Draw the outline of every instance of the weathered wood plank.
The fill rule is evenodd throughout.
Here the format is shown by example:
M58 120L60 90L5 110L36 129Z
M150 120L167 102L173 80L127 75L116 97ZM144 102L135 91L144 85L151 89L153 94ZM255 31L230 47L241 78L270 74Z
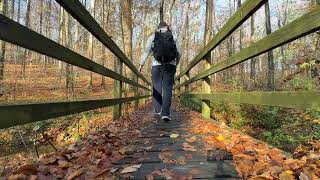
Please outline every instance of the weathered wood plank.
M35 104L13 105L4 105L0 106L0 118L1 116L0 125L0 129L6 128L38 121L44 120L82 112L110 106L122 103L133 101L135 100L149 97L149 95L143 96L124 98L113 99L93 100L85 101L65 102L49 103Z
M103 29L95 20L91 15L81 3L79 0L56 0L57 4L58 3L69 13L83 26L94 36L104 45L112 52L137 75L149 85L151 85L151 84L137 69L134 65L121 50L116 44L106 33Z
M252 104L259 105L274 106L290 108L307 109L317 110L320 111L320 92L308 92L304 91L300 92L280 91L275 91L273 92L238 92L224 93L202 94L185 94L184 96L191 98L195 98L206 99L212 101L220 101L232 103L237 103Z
M210 75L214 74L228 68L245 61L276 48L282 45L286 44L306 35L307 35L320 29L320 7L315 8L315 9L294 21L280 29L271 34L267 36L263 39L242 50L238 53L232 56L226 60L219 63L215 65L209 69L201 73L179 85L174 88L177 88L192 83Z
M118 74L107 68L99 64L94 62L83 56L55 42L43 36L32 30L25 27L1 14L0 15L0 39L11 43L34 51L51 57L90 71L121 81L147 90L151 90L150 89L135 82L123 76Z
M176 78L176 80L181 78L184 75L197 64L211 51L216 47L232 33L255 12L268 0L247 0L240 8L228 21L221 29L213 38L204 48L190 63L187 68L182 71Z
M229 161L218 161L216 162L192 162L185 164L187 165L172 164L152 163L142 164L142 167L137 171L131 174L132 179L146 179L146 176L152 174L152 172L157 170L166 169L173 172L174 176L173 179L185 179L188 177L192 177L193 179L197 179L220 178L240 178L233 163ZM159 176L155 176L154 179L159 179Z
M116 81L115 79L114 84L114 98L121 98L122 96L122 87L123 89L122 82L120 81ZM122 104L120 103L114 106L113 107L113 119L119 119L121 117L122 111ZM123 69L123 64L121 60L120 59L116 59L114 63L114 69L116 72L117 73L122 75Z

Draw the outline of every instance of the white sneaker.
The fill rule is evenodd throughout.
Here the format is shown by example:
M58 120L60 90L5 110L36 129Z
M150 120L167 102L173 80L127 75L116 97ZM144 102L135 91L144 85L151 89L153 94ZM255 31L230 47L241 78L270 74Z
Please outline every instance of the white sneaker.
M168 116L162 116L162 118L161 119L167 122L172 120L172 118Z

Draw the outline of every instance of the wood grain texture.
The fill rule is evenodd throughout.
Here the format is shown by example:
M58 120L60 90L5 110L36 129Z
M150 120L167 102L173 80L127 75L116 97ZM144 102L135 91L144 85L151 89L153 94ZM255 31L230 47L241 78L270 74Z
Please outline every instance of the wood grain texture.
M125 98L108 99L83 101L67 102L46 103L36 104L10 105L0 106L0 118L1 116L0 125L0 129L12 127L18 125L20 125L48 119L55 118L67 115L83 112L96 109L115 105L149 97L151 95L142 96Z
M310 109L320 111L320 92L296 91L298 92L282 91L274 91L272 92L237 92L223 93L201 94L184 94L185 97L192 98L197 98L204 99L212 101L219 101L240 104L240 103L247 104L273 106L289 108L306 109Z

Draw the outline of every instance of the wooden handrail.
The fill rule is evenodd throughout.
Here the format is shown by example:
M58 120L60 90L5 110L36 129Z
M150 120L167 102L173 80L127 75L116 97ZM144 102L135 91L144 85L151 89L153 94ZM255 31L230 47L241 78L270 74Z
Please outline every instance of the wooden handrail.
M240 63L257 56L264 53L302 37L318 30L320 30L320 7L318 7L301 17L292 22L280 29L267 36L261 40L242 50L238 53L221 62L214 65L209 69L203 72L175 87L178 88L194 82L216 73Z
M65 62L84 69L118 80L147 90L151 90L147 87L141 85L136 82L129 79L85 57L57 43L26 27L12 20L1 14L0 15L0 39L11 43L34 51L51 57Z
M175 79L176 80L180 79L185 74L196 65L209 53L216 47L224 40L233 32L244 22L262 6L268 0L247 0L240 8L227 22L221 29L212 39L190 63L187 67L187 68L182 71Z
M83 101L67 102L45 103L37 104L33 104L11 105L6 105L0 106L0 129L12 127L18 125L20 125L48 119L55 118L67 115L83 112L96 109L115 105L128 102L137 100L149 97L151 95L142 96L123 98L110 99L94 100Z
M104 45L112 52L125 64L137 75L143 80L149 84L147 85L151 85L151 84L137 69L134 65L121 50L115 43L106 33L103 29L95 20L91 15L81 3L79 0L56 0L57 4L58 3L69 13L84 27L94 36Z
M213 101L219 101L238 104L251 104L258 105L273 106L289 108L308 109L317 110L315 111L320 111L320 92L298 91L273 91L269 92L240 92L218 93L218 92L210 94L182 94L182 96L189 98L203 99Z

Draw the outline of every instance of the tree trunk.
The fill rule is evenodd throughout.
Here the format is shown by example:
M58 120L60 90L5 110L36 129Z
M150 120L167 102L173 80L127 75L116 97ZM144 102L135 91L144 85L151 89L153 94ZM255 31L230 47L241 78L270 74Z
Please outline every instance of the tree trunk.
M11 19L14 19L15 3L15 0L11 0L11 17L10 15Z
M40 10L39 25L39 30L40 34L44 33L42 32L43 30L43 26L42 28L43 24L43 12L44 8L43 7L44 1L42 0L39 1L40 5ZM39 55L39 60L38 58L39 64L41 64L42 55L40 53Z
M103 0L103 11L102 22L104 30L107 31L108 26L109 28L109 24L110 10L111 0L107 0L107 2L104 2ZM106 64L105 65L106 59L106 47L103 45L101 46L103 55L102 56L102 65L105 66ZM103 88L107 88L105 86L105 76L102 75L101 85ZM107 9L105 12L105 4L107 4Z
M244 78L245 74L244 69L245 62L243 62L239 64L240 77L242 84L243 86L245 82ZM243 25L240 26L239 39L239 50L241 51L243 44L242 45L243 31ZM241 0L238 0L238 10L240 9L241 5Z
M268 55L268 60L267 77L267 86L270 90L274 90L275 89L274 72L274 63L273 50L269 51L267 57ZM266 2L265 6L265 10L266 26L266 31L267 35L271 34L271 19L270 15L269 2Z
M65 45L67 48L71 48L72 37L71 30L71 19L70 15L65 12L64 16L65 20L64 19L65 23L64 29L65 31ZM73 67L72 65L67 63L66 66L66 81L67 97L69 98L71 94L72 94L74 89L73 88L73 78L72 80L73 72Z
M161 0L160 5L160 22L164 22L164 15L163 11L164 3L165 0Z
M64 21L64 10L61 6L60 8L59 19L59 32L58 43L62 45L64 43L63 41L63 37ZM59 65L58 64L59 68L59 80L62 80L63 68L63 63L62 61L58 61Z
M255 57L251 59L250 66L250 76L251 80L253 80L254 81L253 85L255 84L256 78L256 59ZM251 17L251 30L250 39L252 45L254 43L255 31L255 18L254 13Z
M0 41L0 80L3 80L4 78L4 66L6 51L6 42L5 42L1 40ZM5 15L7 14L7 0L0 0L0 13L1 13ZM0 95L2 95L2 90L1 90L2 88L0 87Z
M88 43L87 52L89 59L93 60L93 37L91 33L89 35L89 39ZM91 71L90 74L88 87L89 91L91 91L92 93L93 83L93 75ZM96 0L92 0L91 3L92 13L94 18L95 18L96 6L95 7Z
M26 62L30 55L29 56L29 51L26 49L25 49L23 57L21 60L21 64L20 77L21 79L25 79L25 76ZM27 0L27 6L26 15L25 26L29 28L30 28L30 16L31 6L32 0Z
M52 8L51 10L52 5L51 0L48 0L46 15L46 22L47 20L46 28L46 36L49 38L51 38L51 18ZM47 69L47 64L48 66L49 60L50 58L47 56L45 56L45 69Z

